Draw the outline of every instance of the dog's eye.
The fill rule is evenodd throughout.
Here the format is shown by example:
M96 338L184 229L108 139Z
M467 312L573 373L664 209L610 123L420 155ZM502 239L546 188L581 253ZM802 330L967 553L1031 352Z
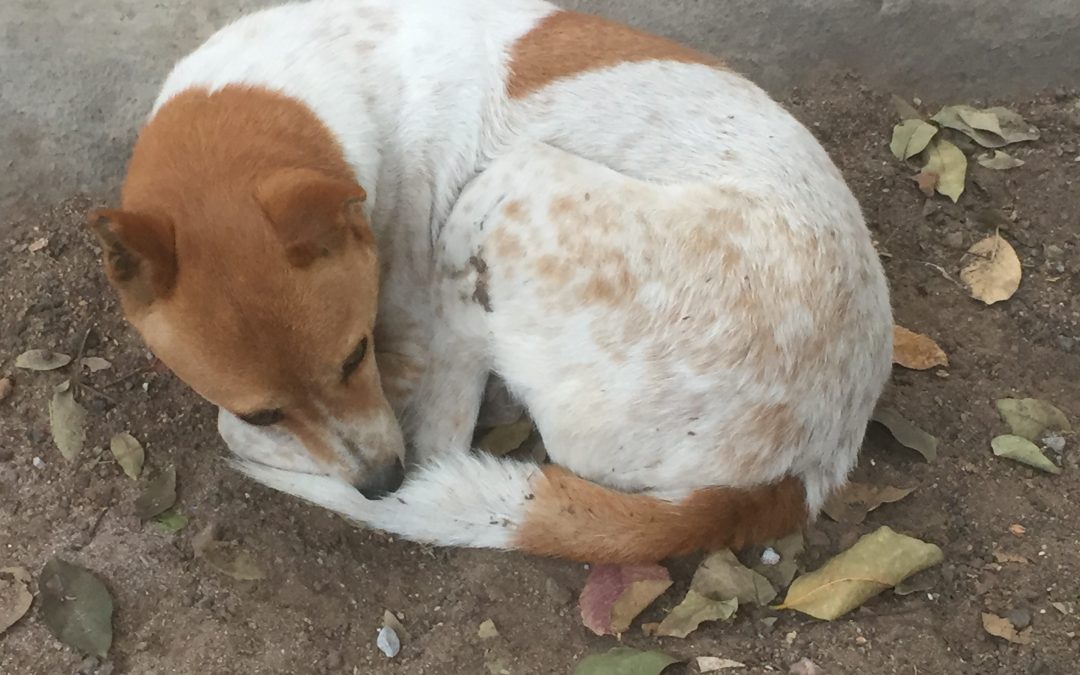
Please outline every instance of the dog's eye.
M278 423L284 419L284 412L280 409L265 409L242 415L238 415L239 419L248 424L255 426L269 426Z
M341 369L342 375L342 380L347 379L359 366L365 357L367 349L368 341L367 337L363 337L354 350L344 362Z

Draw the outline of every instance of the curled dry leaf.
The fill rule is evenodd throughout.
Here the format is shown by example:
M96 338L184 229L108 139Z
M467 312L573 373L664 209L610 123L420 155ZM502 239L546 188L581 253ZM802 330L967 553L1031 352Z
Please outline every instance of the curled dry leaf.
M948 366L949 362L946 353L930 338L898 325L893 327L893 362L906 368L917 370L925 370L938 366Z
M899 488L891 486L854 482L849 482L842 488L831 495L823 507L823 512L833 520L841 523L856 524L863 522L869 512L875 510L883 504L896 502L901 500L913 492L916 488Z
M15 366L18 368L37 371L45 371L54 370L65 366L71 362L72 358L68 355L48 350L36 349L31 349L16 356Z
M727 669L746 668L746 664L730 659L712 656L702 656L696 658L696 663L700 673L709 673Z
M141 473L144 461L145 455L142 445L130 434L125 432L113 436L110 442L110 449L115 459L126 475L133 479L137 479Z
M19 567L0 568L0 635L22 618L32 605L33 596L30 590L31 575L26 569Z
M967 168L967 158L960 149L950 142L942 139L937 139L925 149L926 164L919 175L938 176L934 188L937 192L950 198L953 202L957 202L964 190ZM922 189L924 181L917 177L916 179Z
M1067 416L1053 404L1043 400L1031 398L1018 399L1006 398L995 401L995 405L1001 418L1010 428L1013 434L1037 443L1046 436L1046 432L1071 432L1072 428Z
M1001 638L1016 644L1027 645L1033 642L1030 628L1018 632L1015 627L1009 620L991 613L983 612L981 615L982 625L985 631L990 635Z
M85 432L84 428L87 412L75 399L70 382L66 381L55 388L49 406L50 429L55 445L66 460L71 461L81 452L85 442Z
M670 586L672 581L666 568L655 565L593 565L580 597L579 603L583 624L597 635L620 634L626 631L635 617L639 614Z
M695 572L690 588L708 598L719 600L735 599L740 604L766 605L776 597L776 591L764 576L744 566L730 550L725 549L711 554L703 561Z
M533 423L527 418L523 418L515 422L494 427L481 438L478 444L480 449L497 456L503 456L521 447L531 434L533 429Z
M156 516L171 508L176 502L176 473L174 467L169 466L146 485L141 495L136 499L134 507L135 514L142 520L147 520Z
M938 132L938 128L920 119L905 119L894 127L892 138L890 144L890 150L897 159L905 160L922 152Z
M1005 551L997 547L992 553L995 561L1001 564L1013 563L1024 564L1030 564L1030 560L1025 556L1018 554Z
M102 357L85 357L80 360L80 365L92 373L111 368L112 363Z
M739 603L737 599L716 600L691 589L687 593L683 600L665 617L656 630L656 635L684 638L697 629L703 623L707 621L724 620L730 619L738 609Z
M898 411L891 408L883 407L876 409L871 419L886 428L899 443L918 452L928 461L932 461L937 458L938 441L935 437L920 429L900 415Z
M977 160L978 164L986 168L993 170L1007 170L1019 167L1025 165L1024 161L1014 157L1003 151L999 150L995 150L992 154L988 153L979 156Z
M41 612L44 623L60 641L80 651L104 658L112 644L112 625L113 601L111 595L102 582L91 572L79 566L54 557L43 568L38 583L41 596Z
M972 297L989 305L1011 298L1018 288L1022 277L1021 264L1013 247L997 233L974 244L967 252L972 259L960 272L961 279L968 288Z
M961 132L983 147L992 149L1019 142L1038 140L1040 136L1039 130L1025 121L1022 116L1006 108L998 107L979 109L967 105L945 106L930 119L942 126Z
M894 586L910 576L940 563L944 559L940 547L895 532L887 527L882 527L872 533L863 536L849 549L831 559L818 570L800 577L792 584L780 609L793 609L820 619L831 620L838 618L884 590Z
M1053 474L1061 474L1061 469L1045 456L1038 446L1025 438L1014 435L1000 435L991 440L992 450L995 456L1004 457L1027 465L1045 472Z
M678 659L658 651L643 651L625 647L616 647L603 654L595 654L588 656L580 662L573 672L573 675L660 675L671 665L679 663Z

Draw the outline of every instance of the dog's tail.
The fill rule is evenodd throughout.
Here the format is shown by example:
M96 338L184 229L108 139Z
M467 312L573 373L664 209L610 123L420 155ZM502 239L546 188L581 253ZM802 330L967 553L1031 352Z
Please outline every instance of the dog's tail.
M808 517L803 481L791 475L775 483L752 488L715 487L697 490L678 502L647 495L620 492L592 483L554 465L541 466L476 454L448 457L416 469L398 491L378 501L367 500L353 487L327 477L295 473L240 461L239 470L271 487L297 496L367 525L415 541L439 545L517 550L589 563L621 563L651 562L701 549L736 548L785 536L803 525Z

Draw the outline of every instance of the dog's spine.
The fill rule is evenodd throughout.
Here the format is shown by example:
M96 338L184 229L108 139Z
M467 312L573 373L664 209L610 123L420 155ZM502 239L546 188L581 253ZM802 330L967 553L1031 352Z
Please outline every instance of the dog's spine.
M657 561L673 555L764 542L790 533L805 523L808 515L802 481L794 477L754 488L709 488L695 491L680 501L669 501L648 495L624 493L586 481L558 467L536 465L479 455L449 457L416 470L399 491L379 501L368 501L350 486L329 478L289 472L240 461L239 469L261 482L373 527L411 540L435 545L506 549L593 563L628 563Z

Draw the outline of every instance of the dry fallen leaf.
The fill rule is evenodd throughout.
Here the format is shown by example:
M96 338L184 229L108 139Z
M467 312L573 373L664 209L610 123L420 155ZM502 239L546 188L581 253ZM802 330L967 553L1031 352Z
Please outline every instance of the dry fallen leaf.
M1014 435L1000 435L991 440L992 451L995 456L1004 457L1027 465L1045 472L1053 474L1061 474L1061 469L1045 456L1038 446L1025 438Z
M988 153L982 155L977 158L978 164L986 168L993 170L1007 170L1019 167L1025 165L1024 161L1014 157L1003 151L999 150L995 150L992 154Z
M829 560L819 569L796 579L789 589L785 600L779 609L794 609L819 619L832 620L838 618L884 590L894 586L909 576L940 563L944 559L940 547L895 532L887 527L882 527L872 533L863 536L849 549Z
M113 602L110 593L96 576L84 568L54 557L43 568L38 583L41 596L41 613L43 621L53 634L62 642L80 651L104 658L112 644L112 624Z
M950 198L953 202L957 202L964 190L967 167L967 158L960 149L950 142L942 139L937 139L925 149L926 164L919 175L932 174L938 177L934 188L937 192ZM921 189L924 181L917 179Z
M1001 549L995 549L992 553L996 562L1003 564L1009 563L1030 564L1030 560L1026 557L1020 554L1007 552Z
M518 449L531 435L533 428L533 423L527 418L523 418L515 422L494 427L481 438L478 445L480 449L497 456L503 456Z
M1018 142L1037 140L1040 136L1039 130L1028 124L1019 114L1002 107L993 107L985 109L978 109L965 105L945 106L930 119L944 127L959 131L984 147L992 149Z
M875 510L883 504L897 502L910 494L916 488L899 488L891 486L854 482L849 482L842 488L830 495L823 508L824 513L836 522L855 524L863 522L869 512Z
M110 441L110 451L126 475L136 480L141 473L145 456L143 448L139 442L130 434L126 432L114 435Z
M822 670L813 661L805 657L799 661L791 665L788 671L789 675L823 675Z
M797 558L803 552L805 545L803 532L801 530L778 540L766 543L768 547L773 549L780 557L779 563L767 565L762 562L755 564L752 569L768 579L776 589L786 589L791 583L798 571Z
M5 377L6 378L0 378L0 402L2 402L8 398L14 389L13 381L9 378Z
M898 325L893 327L893 362L906 368L917 370L925 370L938 366L948 366L949 361L944 351L930 338Z
M995 405L1002 420L1009 425L1013 434L1027 439L1033 442L1039 442L1045 435L1047 431L1064 432L1071 432L1072 428L1067 416L1058 408L1046 401L1032 398L1017 399L1006 398L995 401Z
M1026 528L1018 523L1014 523L1009 526L1008 531L1015 536L1020 537L1024 536L1026 533Z
M80 365L92 373L111 368L111 363L106 359L99 357L85 357L80 360Z
M1027 645L1033 642L1030 628L1018 632L1015 627L1009 620L991 613L983 612L981 616L983 629L990 635L1001 638L1016 644Z
M927 197L933 197L936 192L940 176L936 173L928 171L924 169L913 177L920 191Z
M37 371L46 371L58 369L70 363L72 359L69 355L40 349L31 349L16 356L15 366L18 368Z
M579 603L583 624L597 635L620 634L627 630L635 618L672 584L667 568L655 565L593 565L580 597Z
M1018 289L1022 276L1021 264L1012 246L998 234L994 234L974 244L967 252L972 260L960 271L960 276L972 296L988 305L1009 299Z
M776 597L776 591L764 576L744 566L730 550L725 549L714 553L705 558L696 570L691 583L691 589L709 598L716 600L736 599L741 604L766 605Z
M905 160L922 152L938 132L938 128L920 119L905 119L894 127L892 138L890 144L890 150L897 159Z
M573 672L573 675L659 675L672 664L679 663L678 659L657 651L642 651L626 647L616 647L603 654L595 654L588 656L580 662Z
M696 658L696 663L700 673L709 673L727 669L741 668L745 668L746 664L730 659L711 656L702 656Z
M0 635L22 618L32 605L33 597L29 587L31 580L30 574L26 569L19 567L0 568Z
M898 411L891 408L882 407L875 410L872 419L886 428L899 443L918 452L928 461L932 461L937 458L938 441L935 437L920 429L900 415Z
M71 462L81 451L85 442L85 433L84 429L87 412L75 399L69 382L65 381L55 388L49 407L50 430L55 444L65 459Z
M687 592L683 600L665 617L656 630L656 635L684 638L699 627L702 622L730 619L738 609L739 603L737 599L716 600L708 597L692 589Z
M143 520L147 520L160 514L172 507L176 500L176 474L174 466L169 466L146 485L142 493L135 501L134 510L136 516Z

